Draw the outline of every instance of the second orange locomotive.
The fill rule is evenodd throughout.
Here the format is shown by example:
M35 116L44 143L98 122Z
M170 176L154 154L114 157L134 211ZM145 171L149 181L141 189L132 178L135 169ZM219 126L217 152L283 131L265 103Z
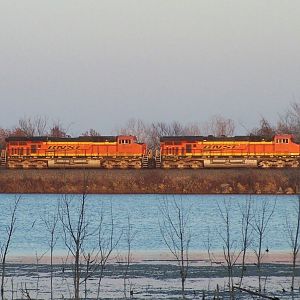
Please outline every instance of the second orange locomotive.
M218 137L210 136L205 137L201 136L163 137L160 140L160 152L156 153L156 163L158 167L167 168L192 168L215 167L259 167L263 168L274 167L299 167L300 155L300 145L294 142L292 135L286 134L276 135L271 139L255 136Z

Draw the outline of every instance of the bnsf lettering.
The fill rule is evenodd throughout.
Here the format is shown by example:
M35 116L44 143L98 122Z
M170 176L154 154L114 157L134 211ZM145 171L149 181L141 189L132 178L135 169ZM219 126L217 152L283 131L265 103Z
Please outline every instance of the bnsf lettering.
M230 150L235 149L238 147L235 145L204 145L203 150Z
M48 146L48 150L79 150L80 148L80 146L70 145L54 145L52 146Z

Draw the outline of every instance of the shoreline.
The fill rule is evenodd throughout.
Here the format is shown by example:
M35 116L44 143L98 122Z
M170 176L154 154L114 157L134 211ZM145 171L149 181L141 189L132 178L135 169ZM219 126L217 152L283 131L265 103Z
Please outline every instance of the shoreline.
M176 261L169 251L164 250L162 251L156 250L146 251L138 250L136 251L132 251L132 259L131 264L176 264ZM222 251L211 252L211 260L209 257L208 253L204 251L196 251L194 250L189 252L189 260L192 266L224 265L225 262ZM291 252L282 250L276 250L271 253L264 254L263 263L266 264L292 264L292 257ZM8 255L7 260L7 264L37 264L37 257L33 255L20 255ZM111 256L109 263L117 264L121 264L125 262L126 251L120 251ZM70 253L67 261L67 255L60 254L53 256L53 263L57 265L65 263L67 264L71 263L72 259ZM50 265L50 255L44 255L39 257L38 264ZM251 252L246 255L246 264L254 264L256 260L254 253ZM237 265L241 263L241 255L237 261Z

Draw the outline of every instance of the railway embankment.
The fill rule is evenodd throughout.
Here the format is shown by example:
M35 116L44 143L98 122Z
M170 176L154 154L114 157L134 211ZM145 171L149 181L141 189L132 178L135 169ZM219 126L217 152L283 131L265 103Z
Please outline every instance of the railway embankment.
M191 170L84 170L77 169L71 170L10 170L0 169L0 193L14 193L18 194L33 193L56 193L60 194L69 193L81 193L86 190L87 193L108 194L118 194L122 193L145 194L153 193L162 194L273 194L292 194L299 193L300 189L300 169L213 169Z

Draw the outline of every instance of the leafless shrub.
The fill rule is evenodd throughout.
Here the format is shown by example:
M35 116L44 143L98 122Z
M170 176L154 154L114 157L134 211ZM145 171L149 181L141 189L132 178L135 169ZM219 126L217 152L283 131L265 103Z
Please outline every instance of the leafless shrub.
M298 195L297 200L295 204L293 213L288 216L286 214L286 229L285 227L288 237L288 241L290 246L292 250L292 277L291 288L292 292L295 288L296 267L297 259L300 248L300 195Z
M223 254L226 264L227 271L228 277L228 284L230 299L234 299L234 286L233 273L236 263L242 252L239 248L239 241L232 237L232 224L233 214L230 202L223 199L222 205L218 202L218 209L222 220L224 224L224 230L218 230L220 238L223 242Z
M6 273L6 263L7 255L9 251L9 249L15 230L16 223L17 217L17 211L18 207L21 197L19 196L17 197L16 197L13 205L11 210L10 223L5 228L6 233L3 234L2 238L4 238L4 241L0 241L0 245L1 273L1 299L4 300L4 292Z
M57 242L58 238L57 234L56 236L57 227L59 219L59 211L57 206L57 210L51 214L50 213L46 213L42 218L43 221L45 225L47 233L49 234L49 240L48 244L50 252L50 299L52 300L53 298L53 258L54 248Z
M246 254L252 242L252 235L251 226L250 224L253 218L253 201L251 195L249 195L246 200L244 204L239 206L242 217L241 227L242 239L242 255L241 272L239 286L240 287L242 286L242 282L244 277L244 275L246 268Z
M133 241L134 241L137 231L134 230L130 220L130 215L128 215L127 218L127 227L125 231L125 236L127 248L127 253L125 257L125 269L123 277L124 295L125 299L127 299L128 293L127 295L128 289L128 285L129 287L129 293L132 293L132 285L128 276L129 269L132 262L132 252L131 250Z
M110 204L110 222L107 224L105 224L105 218L103 210L100 216L100 220L98 230L98 251L95 262L96 262L96 268L95 270L99 271L98 278L97 296L97 300L100 299L101 282L104 276L104 271L111 255L113 251L116 247L121 239L122 233L116 237L115 234L115 225L112 207Z
M160 206L160 212L161 218L159 221L160 230L164 241L169 250L175 259L180 269L181 286L181 290L182 298L185 299L185 283L188 275L189 263L189 248L191 239L190 222L191 207L185 207L181 197L178 201L174 196L172 200L164 199Z
M258 272L258 291L261 292L262 290L262 266L264 255L265 254L263 250L264 244L264 240L266 236L269 223L274 213L276 205L276 201L273 203L265 198L260 201L256 206L254 212L254 216L250 224L254 231L254 235L253 240L255 243L256 249L255 247L254 251L256 258L256 264ZM266 253L270 251L266 248Z
M80 300L80 285L82 276L81 271L81 258L84 252L84 244L90 235L88 230L89 224L86 214L86 202L87 194L83 193L81 196L79 207L76 213L71 209L72 198L67 195L63 196L60 208L59 214L60 218L63 228L64 238L65 244L68 250L71 254L73 258L73 270L74 292L74 300Z

